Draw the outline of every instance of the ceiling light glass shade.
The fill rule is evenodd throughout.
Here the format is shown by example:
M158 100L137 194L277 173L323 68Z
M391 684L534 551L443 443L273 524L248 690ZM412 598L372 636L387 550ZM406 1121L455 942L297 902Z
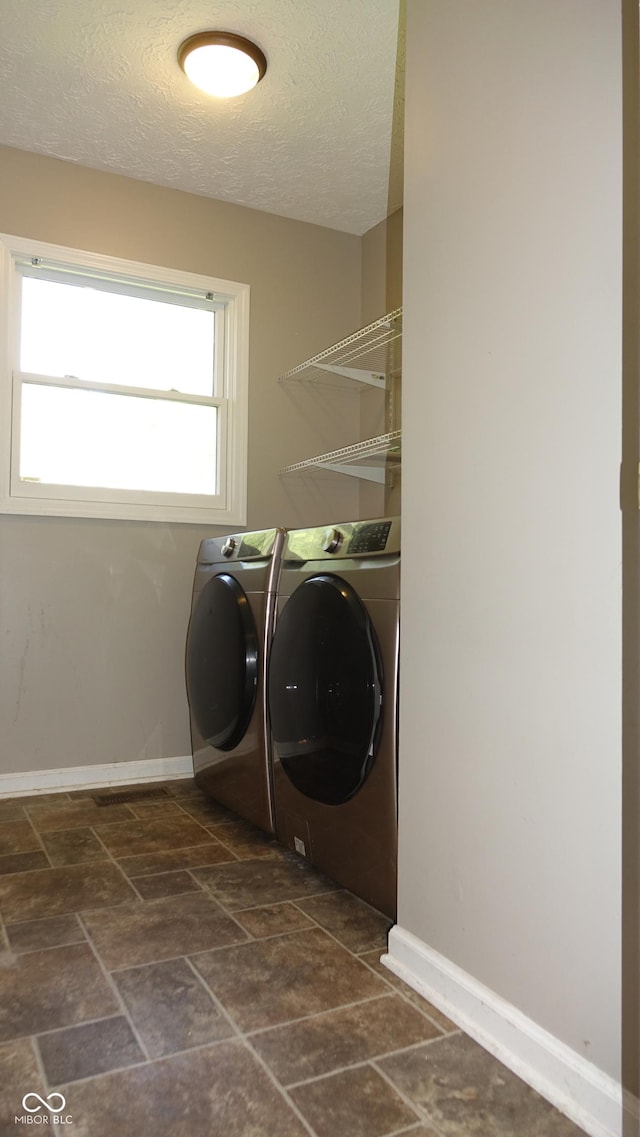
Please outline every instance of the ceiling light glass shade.
M244 93L257 84L266 72L267 62L263 52L252 42L234 33L222 32L203 32L190 37L181 44L178 53L178 60L187 77L205 93L222 98L232 97Z

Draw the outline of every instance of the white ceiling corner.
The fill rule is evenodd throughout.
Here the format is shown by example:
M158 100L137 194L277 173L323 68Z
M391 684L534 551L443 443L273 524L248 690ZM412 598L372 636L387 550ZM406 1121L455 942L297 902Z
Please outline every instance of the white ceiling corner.
M399 0L54 0L0 0L0 143L190 192L361 235L402 204L403 49L398 32ZM251 93L225 102L212 100L192 86L177 65L176 49L189 34L215 27L249 36L264 50L268 60L267 76Z

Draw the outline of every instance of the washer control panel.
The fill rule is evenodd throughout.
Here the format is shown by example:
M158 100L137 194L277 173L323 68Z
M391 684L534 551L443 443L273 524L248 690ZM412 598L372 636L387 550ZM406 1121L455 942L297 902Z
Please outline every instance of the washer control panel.
M303 562L332 559L338 562L347 558L400 555L400 519L392 517L336 524L328 527L318 527L289 531L286 538L283 555L284 561Z
M330 553L337 553L343 542L343 535L338 528L331 528L326 531L324 540L322 544L322 551Z
M385 550L392 523L389 519L367 523L357 524L347 547L347 554L381 552Z

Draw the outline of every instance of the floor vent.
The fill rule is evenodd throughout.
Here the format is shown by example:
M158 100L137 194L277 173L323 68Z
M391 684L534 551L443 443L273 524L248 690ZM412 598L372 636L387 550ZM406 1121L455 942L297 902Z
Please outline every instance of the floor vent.
M105 806L160 799L170 796L167 787L150 789L125 791L94 795L93 799L98 806Z

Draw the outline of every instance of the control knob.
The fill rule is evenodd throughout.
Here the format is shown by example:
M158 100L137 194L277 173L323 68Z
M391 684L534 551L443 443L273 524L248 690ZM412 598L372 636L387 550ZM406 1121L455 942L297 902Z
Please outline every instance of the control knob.
M237 541L232 537L228 537L222 546L221 550L223 557L231 557L237 545Z
M334 553L337 552L341 545L343 540L343 535L337 528L331 528L326 531L322 547L323 551L330 553Z

